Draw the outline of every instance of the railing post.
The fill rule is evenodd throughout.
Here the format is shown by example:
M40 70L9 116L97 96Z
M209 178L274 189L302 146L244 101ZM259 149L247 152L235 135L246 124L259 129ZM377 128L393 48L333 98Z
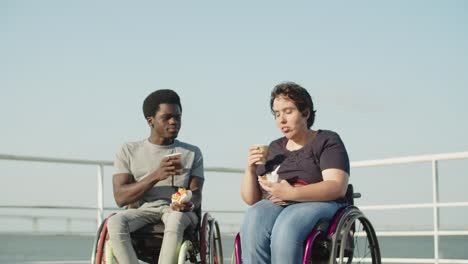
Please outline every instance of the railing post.
M98 229L103 219L103 181L104 169L102 164L98 164L97 183L97 227Z
M32 228L34 233L38 233L39 232L38 219L37 217L33 217L32 220Z
M432 185L433 207L433 220L434 242L434 252L435 264L439 264L439 210L438 206L439 200L438 175L438 161L436 160L432 160Z
M66 218L66 232L68 233L72 233L72 227L71 220L72 222L71 218L67 217L69 218Z

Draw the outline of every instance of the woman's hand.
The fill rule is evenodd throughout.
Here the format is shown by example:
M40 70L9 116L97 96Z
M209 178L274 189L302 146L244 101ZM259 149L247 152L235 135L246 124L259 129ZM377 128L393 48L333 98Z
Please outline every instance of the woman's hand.
M270 193L273 197L278 198L284 201L291 200L291 195L294 190L294 186L293 188L286 180L282 180L280 183L270 182L261 178L259 178L259 183L263 189Z
M257 166L255 163L259 162L263 158L262 151L258 146L251 146L248 151L247 160L247 164L242 181L240 190L242 199L249 205L252 205L262 199L262 193L257 179L256 172Z
M249 149L248 156L248 160L247 158L249 168L253 168L255 169L257 165L255 164L260 161L261 161L263 157L263 153L261 149L257 146L251 146Z

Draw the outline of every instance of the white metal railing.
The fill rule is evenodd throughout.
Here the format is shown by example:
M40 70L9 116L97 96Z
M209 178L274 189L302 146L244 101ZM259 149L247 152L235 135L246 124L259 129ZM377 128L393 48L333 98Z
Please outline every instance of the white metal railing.
M460 152L454 153L430 155L413 156L385 159L351 162L351 167L355 168L364 167L370 167L390 165L431 162L432 168L432 203L401 204L389 205L359 206L362 211L381 210L385 210L409 208L432 208L433 214L433 231L397 231L377 232L377 236L428 236L432 235L434 238L434 259L396 258L384 258L381 262L390 263L468 263L468 259L457 260L455 259L439 259L439 237L443 235L449 236L460 235L468 235L468 231L439 231L439 208L446 207L468 207L468 201L459 202L443 203L439 203L439 184L438 161L449 160L468 159L468 152Z
M443 203L439 202L439 186L438 161L449 160L468 159L468 152L414 156L375 160L357 161L351 163L352 168L372 167L402 164L406 164L430 162L432 166L432 203L422 203L383 205L358 206L364 211L421 208L432 208L433 214L433 231L377 231L378 237L391 236L433 236L434 240L434 258L384 258L381 262L388 263L464 263L468 264L468 259L443 259L439 258L439 236L451 236L468 235L468 231L464 230L452 231L446 231L440 230L439 221L439 208L448 207L468 207L468 201L452 202L447 202ZM97 166L97 203L96 207L64 207L61 209L95 209L97 212L96 222L98 227L103 220L103 187L104 167L113 165L112 161L55 158L28 156L8 155L0 154L0 160L8 160L38 162L90 165ZM204 170L210 172L233 173L243 173L241 169L217 167L209 167ZM0 208L59 208L55 206L24 206L2 205L0 203Z

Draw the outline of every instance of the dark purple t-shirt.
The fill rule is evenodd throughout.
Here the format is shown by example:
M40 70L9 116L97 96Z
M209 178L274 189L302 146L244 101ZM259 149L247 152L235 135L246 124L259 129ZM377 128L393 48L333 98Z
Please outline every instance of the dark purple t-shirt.
M281 165L278 171L279 179L284 179L294 183L299 179L309 184L323 181L321 172L326 169L333 168L344 170L349 174L350 170L349 158L345 146L337 133L327 130L318 130L316 137L299 150L291 151L286 149L287 138L283 137L276 140L270 143L268 151L267 161L265 165L258 165L256 173L259 177L274 170Z

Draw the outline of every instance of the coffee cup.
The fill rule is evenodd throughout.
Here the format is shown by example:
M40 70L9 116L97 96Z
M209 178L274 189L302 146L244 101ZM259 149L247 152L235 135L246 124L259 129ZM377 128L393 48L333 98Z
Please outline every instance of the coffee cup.
M268 145L265 145L257 144L253 146L257 148L257 149L261 151L262 156L260 160L255 163L257 165L264 165L266 162L268 151Z

